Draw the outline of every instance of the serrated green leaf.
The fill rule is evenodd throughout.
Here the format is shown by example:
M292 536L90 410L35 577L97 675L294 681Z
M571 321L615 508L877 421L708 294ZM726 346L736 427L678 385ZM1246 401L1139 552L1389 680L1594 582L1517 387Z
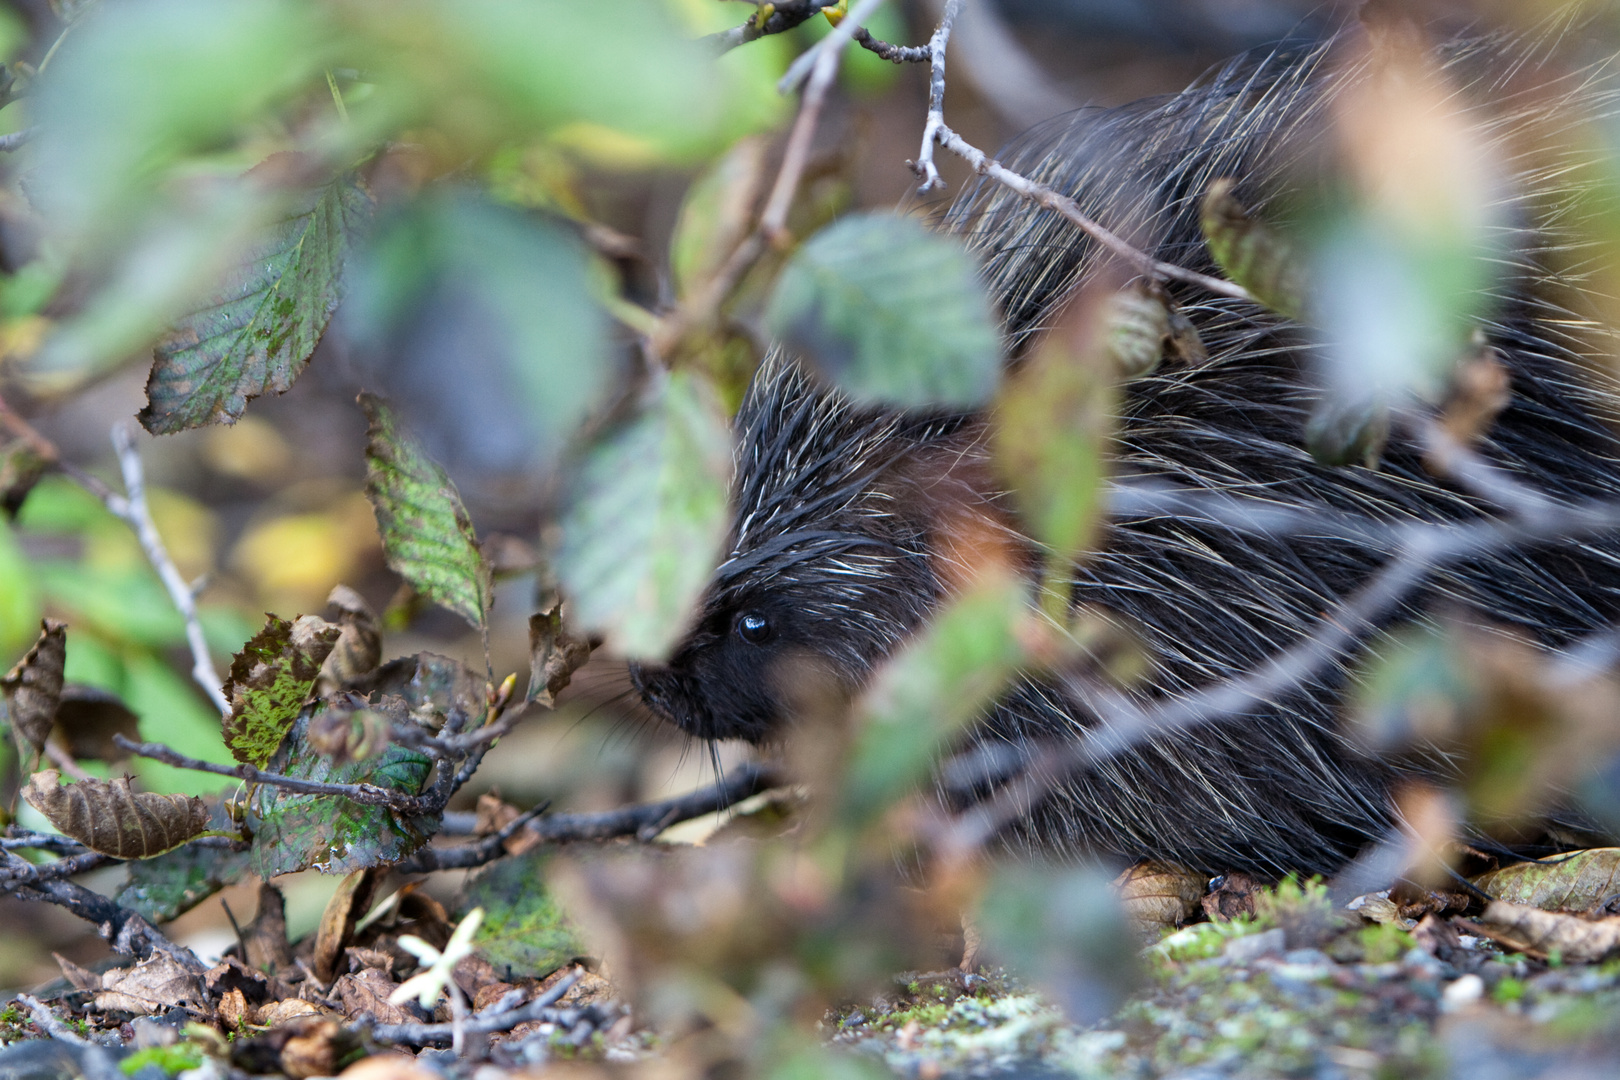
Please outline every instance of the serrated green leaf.
M731 456L727 427L706 384L691 373L675 373L639 417L595 446L582 467L565 511L555 565L581 627L607 633L617 650L629 657L660 657L675 643L692 608L718 562L725 533Z
M340 628L310 615L291 622L272 615L263 630L246 644L233 660L224 690L233 707L223 726L226 745L238 761L262 768L274 754L309 697L326 658L339 637Z
M437 816L399 816L385 807L356 803L343 798L293 793L260 785L249 804L249 825L254 837L252 852L254 869L264 879L313 867L326 873L344 873L397 861L423 845L438 828ZM411 795L419 794L432 766L429 758L417 751L393 745L364 760L339 763L311 748L306 738L311 712L301 714L269 765L270 771L314 781L337 783L369 783Z
M308 193L308 200L271 226L264 241L244 257L240 270L208 305L182 320L158 347L147 388L149 402L138 419L152 433L168 433L240 418L248 400L265 393L282 393L292 385L320 341L341 298L343 270L353 235L369 220L372 202L351 174Z
M234 851L227 847L192 842L154 858L130 862L127 881L115 897L117 903L136 912L154 924L172 920L222 889L241 880L252 871L251 851ZM210 829L231 833L236 828L220 803L215 803L210 821Z
M376 395L361 394L360 402L368 417L367 494L375 511L387 565L411 583L421 594L466 618L474 627L483 628L490 601L490 575L480 553L474 528L456 489L442 469L400 432L391 410Z
M581 934L572 924L544 881L550 851L536 850L497 861L468 882L455 907L460 914L479 907L486 912L475 940L475 952L489 962L505 981L544 977L578 956L591 954Z
M798 352L828 379L858 399L908 407L935 405L969 407L981 404L992 394L999 376L1001 347L991 308L971 260L954 239L928 231L914 218L878 213L850 216L814 235L792 258L778 282L765 312L770 331Z

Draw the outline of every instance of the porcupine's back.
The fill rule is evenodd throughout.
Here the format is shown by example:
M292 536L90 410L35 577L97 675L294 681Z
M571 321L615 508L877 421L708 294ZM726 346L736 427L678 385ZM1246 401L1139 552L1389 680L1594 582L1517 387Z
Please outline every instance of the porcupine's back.
M1211 872L1331 871L1388 827L1391 768L1362 758L1336 734L1348 658L1264 711L1175 733L1071 778L1008 838L1015 845L1134 858L1159 857ZM1396 440L1376 468L1322 467L1305 451L1304 424L1313 402L1303 340L1284 318L1180 286L1172 290L1201 333L1211 361L1196 368L1164 367L1126 388L1118 472L1307 507L1327 507L1385 521L1467 519L1481 507L1426 472L1416 454ZM1061 120L1021 139L1003 162L1074 196L1082 207L1162 260L1216 274L1197 225L1200 200L1212 180L1234 176L1240 202L1263 210L1315 155L1333 86L1328 46L1237 61L1199 86L1168 99ZM1075 600L1120 613L1142 632L1157 663L1153 689L1168 697L1242 674L1304 637L1390 554L1336 540L1263 537L1180 516L1115 522L1097 555L1077 570ZM1497 464L1543 493L1573 499L1612 497L1620 487L1620 450L1609 427L1616 399L1587 376L1543 257L1559 238L1535 219L1561 202L1547 177L1519 176L1517 215L1497 308L1483 328L1511 371L1514 398L1480 448ZM1540 547L1437 572L1393 621L1408 620L1453 604L1554 647L1613 622L1620 609L1620 545L1608 542ZM1034 334L1100 259L1095 245L1050 211L1034 211L1005 191L984 182L958 200L948 220L980 255L1016 346ZM1478 40L1453 46L1446 63L1486 126L1568 122L1559 109L1605 110L1590 82L1569 91L1573 101L1516 101L1508 92L1508 71L1537 61L1519 46ZM974 735L982 746L1026 746L1080 722L1076 708L1040 686L1025 686Z
M646 702L696 737L773 740L791 713L778 683L807 657L852 692L950 589L951 558L942 556L940 514L960 509L992 523L1004 513L984 470L982 427L977 418L911 416L853 406L775 356L762 367L740 411L731 554L707 592L694 629L664 666L633 669ZM1069 779L1005 836L1011 847L1121 859L1160 858L1212 873L1330 872L1388 827L1392 769L1357 754L1336 732L1348 658L1267 709L1161 736ZM1175 287L1177 303L1196 322L1211 359L1196 368L1165 367L1127 388L1117 470L1189 486L1392 519L1443 520L1478 515L1478 505L1433 479L1408 450L1393 446L1377 469L1319 467L1304 450L1303 424L1314 394L1302 372L1303 337L1283 319L1252 306ZM1197 224L1197 207L1210 179L1237 176L1239 200L1263 213L1295 164L1310 159L1325 124L1325 50L1319 49L1240 61L1183 94L1122 109L1079 114L1030 133L1003 160L1073 196L1091 213L1161 259L1212 272ZM1077 570L1076 601L1115 611L1143 635L1157 663L1148 694L1169 697L1239 675L1307 635L1388 556L1336 540L1256 537L1183 516L1115 522L1098 553ZM1536 246L1558 240L1533 228L1515 236L1516 264L1488 333L1512 370L1515 397L1482 449L1538 490L1567 497L1611 496L1618 486L1614 441L1599 419L1609 401L1584 388L1574 344L1557 335ZM1620 576L1613 547L1550 547L1440 573L1401 617L1410 619L1448 598L1554 645L1612 621L1620 605ZM1097 262L1095 247L1064 220L986 182L962 196L948 220L981 256L1015 348L1040 328ZM1093 722L1082 708L1045 683L1020 684L970 735L992 784L1017 771L1032 749ZM1488 44L1457 48L1452 70L1491 70L1499 64ZM1502 98L1501 88L1475 80L1474 99Z

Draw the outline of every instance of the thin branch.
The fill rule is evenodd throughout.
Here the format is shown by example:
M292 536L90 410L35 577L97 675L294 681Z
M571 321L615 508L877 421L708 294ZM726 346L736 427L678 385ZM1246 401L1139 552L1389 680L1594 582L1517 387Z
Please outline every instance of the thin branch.
M222 715L230 714L231 706L222 689L222 682L213 663L198 615L195 595L190 585L181 575L168 553L152 518L146 500L143 467L127 424L118 424L112 430L112 441L118 457L126 491L123 500L103 499L109 510L132 526L149 561L160 577L173 603L183 617L186 635L193 659L192 677L208 695Z
M0 136L0 153L17 151L36 135L38 129L34 127L28 127L15 132Z
M68 878L116 861L113 857L101 853L82 850L49 863L32 864L7 850L0 864L0 888L4 888L7 881L29 886L44 881Z
M529 831L547 842L601 840L630 835L647 842L672 825L729 807L753 795L781 784L783 780L775 768L761 764L745 764L736 768L721 782L675 798L598 813L560 814L543 817L528 826Z
M885 0L858 0L831 32L796 58L777 85L780 92L785 94L801 84L827 52L841 53L844 47Z
M28 884L8 882L0 884L0 888L24 900L51 903L62 907L95 926L97 932L115 951L144 960L156 953L166 955L188 970L200 973L206 968L192 952L171 942L138 914L101 895L67 880L37 880Z
M87 850L81 843L65 835L38 832L20 829L13 825L8 828L4 837L0 839L0 850L10 851L20 849L36 849L64 855L77 855Z
M555 1011L551 1007L566 994L583 975L577 969L539 996L518 1008L486 1015L479 1014L459 1023L413 1024L386 1024L373 1026L370 1032L371 1038L382 1043L419 1046L451 1039L458 1033L465 1034L489 1034L508 1031L523 1023L539 1020L559 1021L559 1011L573 1014L574 1010Z
M721 53L770 35L782 33L795 28L819 13L822 9L835 6L840 0L784 0L774 5L770 15L761 22L757 12L741 25L709 35L702 39L712 45Z
M937 134L944 126L945 63L947 46L955 20L961 10L962 0L947 0L938 25L932 35L927 48L931 70L930 77L929 105L919 155L912 168L923 179L918 193L925 193L944 186L933 160Z
M223 765L183 755L164 744L135 742L117 733L113 737L116 744L131 753L180 768L234 778L248 783L265 785L297 793L345 798L355 803L382 806L400 813L414 815L434 813L443 806L436 806L432 797L414 796L369 783L335 783L314 781L263 771L249 764Z
M51 1038L79 1047L87 1047L95 1044L81 1036L70 1026L56 1017L53 1011L33 996L26 994L18 994L14 999L28 1009L32 1021L41 1033Z
M912 63L929 63L933 55L930 46L901 46L874 37L863 26L854 33L853 38L855 42L881 58L897 64Z
M504 855L506 841L551 806L548 800L518 816L494 833L475 842L446 848L423 848L409 858L395 865L391 870L401 874L420 874L446 869L469 869L485 865Z
M1029 179L1005 167L965 140L951 128L942 124L935 132L938 143L966 161L975 172L997 181L1032 202L1058 213L1099 243L1124 259L1140 273L1156 279L1173 279L1197 286L1214 294L1258 303L1250 292L1235 283L1154 259L1084 213L1075 201L1048 186Z

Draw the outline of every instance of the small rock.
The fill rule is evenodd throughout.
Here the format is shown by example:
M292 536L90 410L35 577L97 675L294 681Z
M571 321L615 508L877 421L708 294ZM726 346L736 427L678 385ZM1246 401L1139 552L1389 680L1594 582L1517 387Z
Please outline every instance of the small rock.
M1485 990L1485 983L1478 975L1470 973L1461 977L1450 983L1443 989L1441 1006L1444 1011L1457 1011L1482 1000Z
M1250 963L1263 957L1282 956L1286 948L1286 935L1281 928L1232 939L1225 947L1223 955L1229 963L1238 964Z

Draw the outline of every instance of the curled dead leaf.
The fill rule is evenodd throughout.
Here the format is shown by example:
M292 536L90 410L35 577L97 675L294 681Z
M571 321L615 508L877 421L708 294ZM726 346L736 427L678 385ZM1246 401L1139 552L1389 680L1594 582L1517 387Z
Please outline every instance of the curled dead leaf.
M1459 921L1459 925L1470 931L1489 938L1504 946L1544 960L1556 954L1568 963L1596 963L1620 955L1620 916L1591 921L1569 914L1548 911L1498 900L1492 902L1476 922Z
M62 691L66 644L65 637L66 623L43 618L39 637L28 652L0 681L0 693L4 698L14 736L24 754L40 752L51 730Z
M1161 926L1181 926L1197 911L1207 886L1207 877L1172 864L1148 862L1131 867L1114 879L1113 883L1127 912L1138 923Z
M381 661L381 634L378 619L370 605L351 587L340 584L332 589L327 603L338 610L337 625L341 628L340 635L322 667L317 691L323 696L376 669Z
M560 601L554 600L548 607L530 617L531 676L526 699L547 708L553 706L556 694L568 685L574 672L590 658L591 646L587 638L569 632L563 621Z
M33 775L22 793L27 802L42 813L60 831L97 852L123 859L141 859L155 856L183 844L209 828L210 810L202 798L134 792L127 777L109 781L87 780L64 786L57 771L47 770Z
M1544 861L1519 863L1480 875L1472 880L1480 889L1500 900L1547 910L1580 913L1594 910L1620 891L1620 848L1600 848L1574 852Z

